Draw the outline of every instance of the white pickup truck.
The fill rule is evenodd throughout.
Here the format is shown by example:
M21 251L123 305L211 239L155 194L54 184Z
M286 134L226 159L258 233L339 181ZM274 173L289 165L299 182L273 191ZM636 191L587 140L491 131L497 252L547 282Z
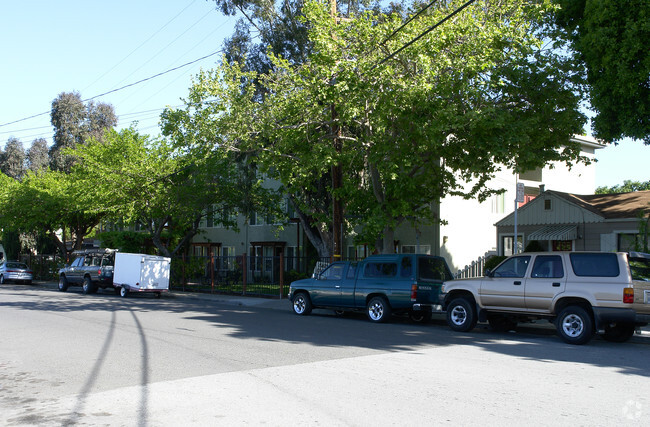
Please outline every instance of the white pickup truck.
M638 253L570 252L546 252L542 253L524 253L509 257L484 277L449 281L442 285L440 299L442 307L446 312L447 323L454 330L464 332L473 329L478 321L487 321L496 330L508 330L513 328L520 322L546 319L554 323L561 338L569 344L585 344L598 332L608 341L622 342L631 338L637 327L644 326L650 322L650 255Z

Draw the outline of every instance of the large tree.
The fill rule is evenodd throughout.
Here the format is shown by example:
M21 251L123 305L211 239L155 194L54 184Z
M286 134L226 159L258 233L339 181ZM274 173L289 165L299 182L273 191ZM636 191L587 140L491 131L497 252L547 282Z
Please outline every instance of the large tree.
M564 32L560 35L568 40L578 64L585 67L588 86L590 104L596 114L592 122L595 135L607 141L615 141L627 137L644 140L645 144L650 144L650 43L650 3L646 0L553 0L562 7L555 15L556 21Z
M93 201L93 195L94 187L85 187L79 175L47 170L36 173L28 171L21 182L9 187L0 203L0 224L10 230L22 233L39 233L47 235L54 243L61 253L67 256L75 249L81 249L84 237L98 224L102 216L101 212L96 212Z
M245 201L251 201L258 208L266 205L273 206L275 199L272 194L262 188L259 181L245 185L236 162L232 155L223 151L200 152L184 148L179 150L173 142L162 139L153 139L146 135L140 135L135 128L107 132L103 141L94 139L73 151L79 162L74 171L84 177L82 182L94 188L93 201L96 210L107 213L106 220L128 224L138 223L150 233L154 244L162 255L173 256L186 247L199 230L200 221L217 210L241 210ZM173 137L184 139L181 129L172 130L168 128ZM228 218L218 218L228 227L236 227ZM169 236L163 239L165 233Z
M51 169L69 172L77 160L72 156L64 153L65 149L72 149L87 142L90 138L101 139L104 131L114 127L118 122L113 108L110 104L89 102L84 104L78 91L70 93L62 93L52 102L51 121L55 131L53 139L53 144L50 149Z
M31 147L27 151L27 157L28 169L34 172L45 170L49 167L49 150L47 142L44 138L38 138L33 141Z
M303 65L272 55L273 71L267 76L244 71L236 64L224 64L220 69L199 75L188 100L187 115L199 131L223 135L219 143L237 151L255 152L265 172L280 180L302 211L314 213L312 226L323 236L330 231L325 213L317 212L308 195L319 193L318 184L336 165L343 166L345 178L342 187L333 190L330 182L324 182L326 192L345 201L349 223L361 227L360 240L377 244L384 253L393 251L393 230L406 221L431 224L439 219L431 206L446 195L485 198L495 190L484 186L500 168L507 167L523 172L553 161L575 162L580 159L578 146L570 142L571 135L580 131L586 118L579 112L580 87L573 84L572 63L542 43L544 36L538 23L549 11L548 2L479 1L416 43L405 45L431 28L461 4L458 0L438 5L395 33L406 17L399 14L361 13L342 23L335 23L324 3L307 2L303 11L311 26L309 36L314 49ZM260 82L266 94L262 103L257 96L258 89L250 82ZM321 256L329 255L328 247L318 247Z
M10 137L6 143L4 152L0 151L0 171L10 177L16 179L21 179L24 174L26 169L25 167L26 155L22 142L16 138Z

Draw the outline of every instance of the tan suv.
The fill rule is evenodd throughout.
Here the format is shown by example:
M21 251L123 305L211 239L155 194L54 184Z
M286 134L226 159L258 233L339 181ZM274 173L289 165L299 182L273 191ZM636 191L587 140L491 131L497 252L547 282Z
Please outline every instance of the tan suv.
M442 307L446 311L447 323L453 330L465 332L473 329L478 321L487 321L495 330L512 330L517 323L545 319L554 322L559 335L569 344L586 344L596 332L609 341L622 342L631 338L637 327L647 325L650 320L650 255L637 253L573 252L546 252L542 253L523 253L507 258L492 271L480 278L449 281L443 284L440 296Z

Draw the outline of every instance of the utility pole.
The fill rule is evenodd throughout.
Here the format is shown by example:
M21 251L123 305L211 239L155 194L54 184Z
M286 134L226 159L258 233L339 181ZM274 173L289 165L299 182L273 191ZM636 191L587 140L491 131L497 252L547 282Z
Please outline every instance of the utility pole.
M332 219L333 259L340 260L343 253L343 204L336 190L342 189L343 183L342 168L339 159L336 164L332 166L331 170L332 178L332 188L333 212ZM336 106L333 102L331 109L333 146L338 156L342 152L341 129L338 123L338 116L336 110ZM337 14L337 5L336 0L330 0L330 13L335 25L338 23Z

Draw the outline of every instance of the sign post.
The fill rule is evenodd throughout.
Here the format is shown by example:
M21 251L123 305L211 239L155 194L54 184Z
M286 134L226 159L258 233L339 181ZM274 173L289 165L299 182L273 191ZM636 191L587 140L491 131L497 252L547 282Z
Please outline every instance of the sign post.
M514 210L514 229L513 250L513 254L517 255L518 243L518 218L517 220L518 204L525 201L525 188L524 183L516 182L516 194Z

